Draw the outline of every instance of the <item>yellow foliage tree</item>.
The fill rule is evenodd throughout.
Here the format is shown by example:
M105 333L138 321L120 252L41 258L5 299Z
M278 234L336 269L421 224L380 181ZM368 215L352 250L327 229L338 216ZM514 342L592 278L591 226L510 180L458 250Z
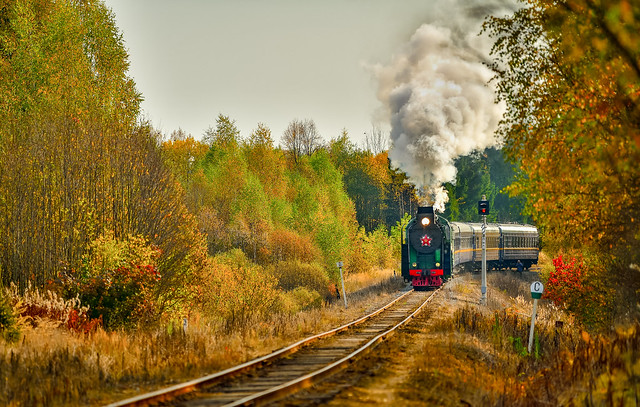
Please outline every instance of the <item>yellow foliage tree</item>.
M509 107L500 128L511 158L520 164L522 177L512 190L527 195L531 214L545 232L545 242L551 249L578 250L604 264L602 279L620 282L615 286L627 304L640 286L640 276L628 266L640 260L640 157L640 6L624 0L568 0L564 1L532 0L510 17L488 19L484 29L496 39L493 51L499 96Z

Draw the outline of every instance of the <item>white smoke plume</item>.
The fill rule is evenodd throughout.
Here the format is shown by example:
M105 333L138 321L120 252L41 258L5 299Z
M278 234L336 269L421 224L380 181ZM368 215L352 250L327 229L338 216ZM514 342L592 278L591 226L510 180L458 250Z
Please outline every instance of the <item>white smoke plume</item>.
M450 1L446 3L448 15L421 26L401 51L394 56L388 65L375 67L375 74L379 82L378 97L385 107L391 127L392 146L389 153L392 163L407 173L411 179L423 192L426 200L442 213L448 199L446 191L441 185L445 182L455 182L456 172L453 159L498 144L494 133L504 111L504 106L495 104L495 92L488 83L493 74L483 62L487 60L490 47L489 39L478 36L485 16L510 8L504 4L479 5L477 1L471 6Z

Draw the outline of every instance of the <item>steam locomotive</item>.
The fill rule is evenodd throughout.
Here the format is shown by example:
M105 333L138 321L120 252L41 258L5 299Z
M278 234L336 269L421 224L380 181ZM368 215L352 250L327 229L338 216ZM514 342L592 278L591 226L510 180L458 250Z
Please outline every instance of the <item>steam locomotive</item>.
M482 248L482 224L476 223L450 222L435 213L433 207L420 207L415 217L411 219L402 235L401 248L401 275L415 287L437 287L443 284L452 274L454 267L478 269L481 267ZM487 269L500 269L516 267L519 260L525 270L533 265L538 263L538 255L539 235L536 227L530 225L508 224L488 224L485 228Z

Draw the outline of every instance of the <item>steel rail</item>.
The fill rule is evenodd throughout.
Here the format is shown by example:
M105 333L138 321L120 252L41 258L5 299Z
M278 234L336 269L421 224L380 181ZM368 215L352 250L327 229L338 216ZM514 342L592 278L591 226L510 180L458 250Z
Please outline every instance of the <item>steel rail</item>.
M443 285L431 294L420 306L404 319L388 330L378 335L361 347L341 359L330 364L323 368L283 384L243 398L234 402L225 405L224 407L250 406L258 406L266 404L290 395L312 386L319 381L331 375L344 368L355 360L364 356L370 352L380 343L388 337L392 335L400 328L416 316L431 300Z
M374 317L390 307L414 291L410 290L403 294L379 309L358 319L331 330L301 340L293 344L269 354L221 371L189 381L140 395L106 405L105 407L122 407L143 406L152 405L171 400L177 397L194 391L199 388L216 384L235 376L263 366L273 361L295 353L303 347L321 339L327 338L356 326Z

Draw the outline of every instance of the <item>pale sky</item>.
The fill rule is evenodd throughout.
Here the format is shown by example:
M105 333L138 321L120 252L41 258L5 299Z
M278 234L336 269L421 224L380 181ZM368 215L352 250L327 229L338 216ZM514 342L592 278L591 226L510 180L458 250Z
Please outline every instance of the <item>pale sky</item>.
M378 63L387 64L424 22L448 24L446 20L455 18L455 1L401 0L105 0L105 4L113 10L130 56L130 73L144 97L142 107L153 124L166 135L179 128L199 139L209 126L215 127L216 118L220 112L235 120L243 138L247 137L259 122L268 125L277 144L286 126L294 119L313 119L325 141L339 136L343 128L347 129L352 140L360 144L371 127L381 103L376 98L378 83L366 67Z

